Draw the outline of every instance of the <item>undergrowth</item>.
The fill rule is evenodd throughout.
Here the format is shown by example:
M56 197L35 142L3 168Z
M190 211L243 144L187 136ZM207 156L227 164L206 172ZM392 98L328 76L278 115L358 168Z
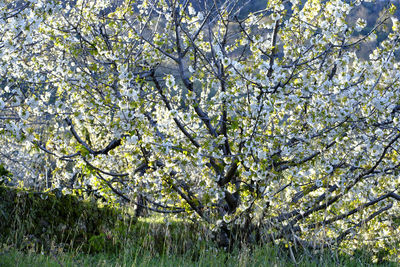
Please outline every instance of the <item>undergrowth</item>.
M337 250L311 251L296 249L289 249L283 244L249 246L243 243L230 251L219 247L213 241L212 234L200 225L192 222L153 215L147 218L131 218L129 213L112 207L100 207L89 201L81 201L72 196L57 196L51 193L39 193L0 186L0 267L5 266L193 266L372 266L371 255L368 251L361 250L355 255L347 255ZM393 262L382 262L376 266L399 266Z

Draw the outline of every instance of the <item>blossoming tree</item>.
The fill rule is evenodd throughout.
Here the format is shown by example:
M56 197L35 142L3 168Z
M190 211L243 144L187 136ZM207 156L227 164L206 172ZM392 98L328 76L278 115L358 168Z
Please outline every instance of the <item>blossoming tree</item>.
M366 25L360 18L355 25L347 25L346 16L361 1L309 0L303 5L297 0L269 0L265 9L246 16L240 12L241 1L205 1L195 8L190 1L147 0L129 1L36 1L2 3L1 12L0 73L2 90L0 94L2 161L13 174L14 179L23 179L25 184L39 184L46 177L53 187L77 194L86 192L110 201L130 202L157 212L188 216L218 230L220 244L228 246L237 236L251 242L284 240L310 247L344 244L351 245L361 238L367 245L370 239L400 235L394 224L399 210L399 91L400 65L396 60L400 37L399 22L391 17L394 7L387 9L376 25L390 22L394 29L365 61L357 57L357 46L376 37L375 28L365 36L355 37L355 32ZM385 247L383 239L373 245Z

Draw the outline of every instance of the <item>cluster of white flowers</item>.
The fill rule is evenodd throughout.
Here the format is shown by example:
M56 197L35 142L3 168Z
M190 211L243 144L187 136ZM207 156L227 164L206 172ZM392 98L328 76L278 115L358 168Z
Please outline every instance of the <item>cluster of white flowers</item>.
M365 28L367 24L365 20L366 19L360 18L358 18L356 22L356 26L355 29L356 31L360 31Z

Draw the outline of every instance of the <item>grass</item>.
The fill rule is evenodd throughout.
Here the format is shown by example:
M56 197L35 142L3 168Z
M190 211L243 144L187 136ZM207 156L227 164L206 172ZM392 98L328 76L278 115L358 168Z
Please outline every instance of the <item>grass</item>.
M37 197L33 195L12 194L8 191L0 196L0 210L4 220L0 220L0 267L17 266L150 266L219 266L238 266L242 267L253 266L399 266L399 263L389 262L378 264L371 263L369 251L362 251L355 256L341 254L337 251L326 251L322 253L315 253L311 251L297 251L291 258L288 251L284 247L267 245L250 247L243 245L229 253L215 244L209 231L197 224L187 221L159 216L153 216L131 220L121 221L121 214L106 209L88 208L89 203L79 203L74 200L61 198L62 204L57 204L55 197ZM85 235L81 234L70 237L69 232L74 233L77 219L81 223L86 223ZM62 220L64 227L59 227L60 221L56 218L48 218L49 203L51 203L52 215L70 216ZM70 218L76 216L70 211L64 210L69 206L75 210L86 212L84 217ZM67 237L61 239L53 238L62 234ZM48 223L45 228L40 222L44 220ZM95 213L97 217L95 221L88 219L93 219ZM37 210L32 212L32 206ZM67 231L65 227L72 228ZM11 204L7 204L8 199Z
M348 256L342 256L334 257L329 254L309 256L304 255L298 259L296 264L286 256L280 253L279 249L268 247L259 247L250 252L249 250L235 251L231 253L215 250L205 250L200 252L200 256L194 261L192 257L193 251L190 251L182 255L173 255L169 254L155 255L148 251L141 250L136 247L127 247L116 254L101 253L89 254L77 252L59 253L51 253L43 254L32 252L22 252L18 250L11 249L1 252L0 257L0 267L5 266L90 266L167 266L175 267L180 266L238 266L242 267L253 266L352 266L399 266L395 263L373 264L363 258L352 258Z
M367 252L354 256L346 255L333 251L316 254L310 251L301 252L295 255L296 263L291 259L288 252L284 248L269 246L258 246L250 248L244 246L240 249L235 249L232 253L218 247L206 236L199 240L199 236L204 234L191 223L180 220L174 220L167 223L159 217L151 217L138 220L128 232L129 236L118 236L123 244L116 250L109 251L105 245L101 251L83 251L79 248L65 250L54 247L49 251L38 251L35 245L28 249L17 249L12 245L0 245L0 267L17 266L58 266L166 266L176 267L181 266L238 266L242 267L253 266L363 266L400 266L396 263L388 262L374 265L370 260Z

